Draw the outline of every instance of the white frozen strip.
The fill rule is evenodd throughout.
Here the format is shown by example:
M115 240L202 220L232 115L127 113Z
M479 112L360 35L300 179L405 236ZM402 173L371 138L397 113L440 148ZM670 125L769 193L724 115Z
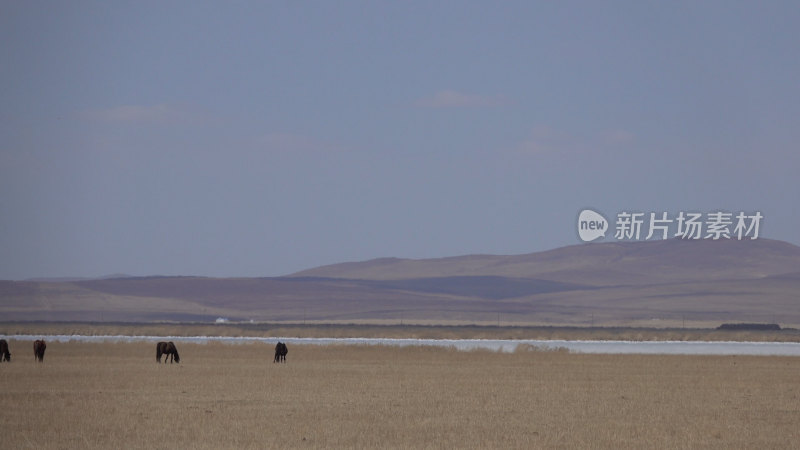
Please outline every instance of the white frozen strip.
M42 338L58 342L148 342L169 341L204 344L210 342L218 342L232 344L257 343L274 344L280 341L289 344L328 345L375 345L398 346L430 346L452 348L465 351L479 349L494 351L513 352L522 344L545 350L564 349L576 353L615 354L642 354L719 355L761 355L800 356L800 343L790 342L679 341L600 341L578 340L495 340L473 339L401 339L379 338L307 338L285 337L230 337L208 336L140 336L106 335L89 336L79 335L6 335L0 337L13 340L30 341Z

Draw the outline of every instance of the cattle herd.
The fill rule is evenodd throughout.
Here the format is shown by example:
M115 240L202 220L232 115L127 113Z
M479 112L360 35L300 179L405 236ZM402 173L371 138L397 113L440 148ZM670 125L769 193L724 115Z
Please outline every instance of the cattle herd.
M156 361L161 364L161 357L164 356L164 363L169 359L170 363L180 363L180 357L174 342L158 342L156 345ZM35 340L33 345L35 360L39 362L43 362L45 351L47 346L44 340ZM286 356L288 353L288 349L285 343L278 342L275 348L274 363L282 362L286 363ZM11 362L11 357L8 342L4 339L0 339L0 362L4 361Z

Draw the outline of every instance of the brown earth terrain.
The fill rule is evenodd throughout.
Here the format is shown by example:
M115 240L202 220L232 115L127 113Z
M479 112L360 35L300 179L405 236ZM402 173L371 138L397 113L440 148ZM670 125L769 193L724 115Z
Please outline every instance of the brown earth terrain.
M157 364L154 343L107 343L49 342L43 364L33 361L30 341L10 341L12 363L0 363L0 421L2 425L2 448L26 449L189 448L193 449L336 448L591 448L603 449L682 448L795 448L800 417L800 357L623 355L594 355L524 349L513 353L411 347L291 345L286 364L272 364L272 347L262 344L178 344L181 364Z
M475 255L419 260L389 258L325 266L286 276L266 278L126 277L89 280L0 281L0 316L6 321L47 321L138 322L183 321L210 322L220 318L235 321L313 323L554 325L664 327L715 327L724 322L780 323L784 326L800 325L800 247L782 241L762 240L685 241L675 240L644 242L583 244L523 255Z

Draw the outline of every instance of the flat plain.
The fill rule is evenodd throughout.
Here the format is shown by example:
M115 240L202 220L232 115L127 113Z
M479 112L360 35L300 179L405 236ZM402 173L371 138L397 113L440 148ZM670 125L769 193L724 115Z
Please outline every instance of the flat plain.
M779 330L722 330L714 328L683 328L679 325L671 328L633 327L513 326L437 325L316 324L288 323L227 323L223 324L199 323L158 323L36 322L0 322L0 335L72 335L175 336L241 336L266 338L281 337L320 338L403 338L426 339L479 339L586 340L665 341L726 341L749 342L800 342L800 329L786 328Z
M2 428L1 448L548 448L791 448L800 434L800 358L780 357L619 355L587 355L525 349L510 353L419 347L343 346L290 346L286 364L273 364L271 346L263 344L179 344L181 364L157 364L152 343L87 343L50 341L43 364L34 362L31 342L10 340L12 363L0 363L0 421Z

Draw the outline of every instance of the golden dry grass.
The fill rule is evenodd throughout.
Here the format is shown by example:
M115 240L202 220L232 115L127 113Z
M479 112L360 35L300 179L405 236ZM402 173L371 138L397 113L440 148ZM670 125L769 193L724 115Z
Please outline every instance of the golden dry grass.
M800 357L586 355L522 350L512 354L483 351L465 352L437 348L291 345L287 364L272 364L272 347L262 344L179 344L182 364L155 364L154 343L49 343L44 364L34 363L30 341L10 341L13 363L0 363L0 448L398 448L791 448L800 434Z
M776 331L742 330L719 330L712 328L653 328L607 327L501 326L485 326L403 325L333 324L261 323L245 324L238 323L218 324L186 323L147 323L13 322L0 322L0 335L134 335L157 336L238 336L261 337L333 337L451 339L503 339L584 340L689 341L693 340L716 341L800 342L800 329L784 329Z
M101 335L146 336L195 336L304 337L342 338L349 337L379 338L450 339L499 339L586 340L681 341L793 342L800 342L800 329L786 329L775 331L676 328L576 327L531 326L507 327L488 326L398 325L319 324L265 323L244 324L160 323L25 322L0 322L0 335L53 335L57 334L97 336Z

